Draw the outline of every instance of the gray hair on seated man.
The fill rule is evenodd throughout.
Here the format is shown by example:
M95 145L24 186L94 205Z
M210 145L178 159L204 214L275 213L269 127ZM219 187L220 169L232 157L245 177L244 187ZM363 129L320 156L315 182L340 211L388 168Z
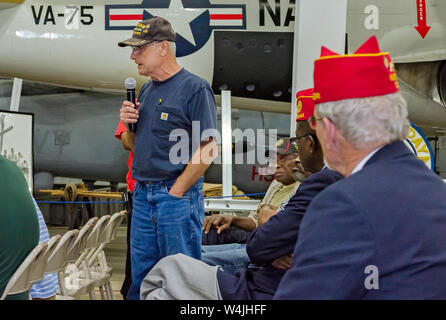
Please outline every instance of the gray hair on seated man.
M372 154L385 145L404 140L408 134L409 126L407 107L406 102L398 92L384 95L362 98L345 99L317 104L314 119L321 122L316 129L316 133L322 146L325 165L347 177L353 173L357 164L368 155Z
M318 104L316 108L318 115L322 118L326 117L331 120L341 133L344 138L356 149L366 150L375 148L381 145L404 140L407 136L410 124L407 118L408 114L406 102L399 93L393 93L385 95L372 97L351 99L329 102Z

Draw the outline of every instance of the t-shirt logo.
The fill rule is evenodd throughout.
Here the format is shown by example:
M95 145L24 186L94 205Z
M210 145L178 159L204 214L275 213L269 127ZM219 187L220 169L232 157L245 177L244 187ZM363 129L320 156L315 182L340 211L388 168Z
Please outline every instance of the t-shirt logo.
M167 121L168 119L168 113L166 113L162 112L161 115L161 120L163 120Z

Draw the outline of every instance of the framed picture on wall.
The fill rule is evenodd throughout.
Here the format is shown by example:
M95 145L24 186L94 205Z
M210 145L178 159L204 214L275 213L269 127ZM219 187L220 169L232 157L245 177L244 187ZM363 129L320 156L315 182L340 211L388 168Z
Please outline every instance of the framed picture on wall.
M33 138L34 114L28 113L6 111L0 110L0 154L4 157L13 162L20 168L24 175L28 184L30 191L33 192L33 164L34 159L33 154Z

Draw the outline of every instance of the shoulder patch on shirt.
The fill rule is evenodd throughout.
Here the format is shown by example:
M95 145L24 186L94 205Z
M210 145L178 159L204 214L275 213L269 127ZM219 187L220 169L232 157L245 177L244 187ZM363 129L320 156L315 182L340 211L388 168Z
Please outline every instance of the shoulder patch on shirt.
M161 120L168 120L168 113L166 113L162 112L161 115Z

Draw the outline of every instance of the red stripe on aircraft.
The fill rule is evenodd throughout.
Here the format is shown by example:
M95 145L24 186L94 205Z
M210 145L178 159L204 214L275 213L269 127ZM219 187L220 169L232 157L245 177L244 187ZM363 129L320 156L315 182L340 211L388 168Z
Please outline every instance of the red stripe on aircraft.
M143 16L141 13L140 15L136 14L137 15L110 15L110 20L142 20Z
M239 20L243 19L243 15L241 14L211 14L210 17L211 20Z

